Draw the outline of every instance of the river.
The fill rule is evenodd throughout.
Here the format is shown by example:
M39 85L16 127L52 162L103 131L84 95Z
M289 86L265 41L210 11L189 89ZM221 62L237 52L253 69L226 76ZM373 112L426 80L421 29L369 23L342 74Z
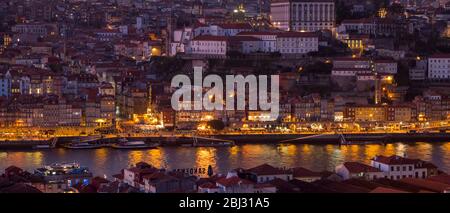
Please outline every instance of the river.
M17 166L32 172L35 168L58 162L78 162L83 166L87 166L95 175L108 176L119 173L121 169L142 161L149 163L155 167L171 169L200 168L207 168L210 164L215 172L224 173L234 168L250 168L265 163L280 167L303 167L318 171L326 170L333 171L336 165L346 161L354 161L370 163L370 159L376 155L398 155L430 161L446 172L450 172L450 142L442 143L418 143L399 143L383 145L352 145L342 146L334 145L288 144L284 145L266 144L244 144L233 147L203 147L199 148L187 147L161 147L157 149L145 150L118 150L107 148L88 150L70 150L64 149L17 151L0 151L0 168L2 173L5 168L11 165Z

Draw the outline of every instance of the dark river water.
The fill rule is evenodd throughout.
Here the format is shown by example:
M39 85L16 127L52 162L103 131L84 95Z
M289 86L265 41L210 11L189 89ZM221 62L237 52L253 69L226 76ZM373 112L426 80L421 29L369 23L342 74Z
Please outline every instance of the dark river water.
M345 161L356 161L370 163L370 159L376 155L391 155L395 154L430 161L446 172L450 172L450 142L444 143L418 143L400 143L384 145L350 145L346 146L330 145L315 145L299 144L293 145L255 144L246 144L233 147L213 147L203 148L181 147L161 147L157 149L132 151L128 150L118 150L106 148L91 150L72 150L62 149L27 151L0 151L0 173L3 173L3 169L14 164L31 172L36 168L57 162L78 162L83 166L87 166L95 175L108 176L119 173L121 169L142 161L149 163L155 167L171 169L198 168L207 168L210 164L216 173L225 173L232 168L250 168L265 163L280 167L296 167L300 166L317 171L328 170L333 171L335 166Z

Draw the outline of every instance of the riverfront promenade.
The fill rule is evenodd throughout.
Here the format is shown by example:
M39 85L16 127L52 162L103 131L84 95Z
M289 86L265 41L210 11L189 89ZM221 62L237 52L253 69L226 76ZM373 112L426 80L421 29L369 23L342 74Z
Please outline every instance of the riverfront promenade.
M252 143L261 144L282 144L286 143L291 144L340 144L343 137L350 144L361 144L376 143L383 144L401 142L407 143L410 142L450 142L450 133L438 132L433 133L343 133L333 133L315 134L313 133L299 134L223 134L195 135L186 133L187 134L133 134L103 135L98 141L101 143L115 143L117 139L123 137L142 140L148 142L156 142L163 146L176 146L193 143L194 139L206 141L211 140L221 140L232 141L238 144ZM59 147L63 144L69 143L78 139L82 139L88 136L73 136L71 137L56 137L31 140L17 139L19 140L6 140L0 141L0 149L43 149Z

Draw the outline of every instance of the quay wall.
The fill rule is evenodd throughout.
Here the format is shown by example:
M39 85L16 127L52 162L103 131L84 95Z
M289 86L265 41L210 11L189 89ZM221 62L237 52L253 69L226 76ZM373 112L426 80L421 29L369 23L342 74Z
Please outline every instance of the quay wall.
M257 144L272 143L276 144L280 143L299 144L339 144L341 140L340 134L261 134L246 134L242 135L232 134L219 134L207 136L213 138L233 141L237 144L246 144L250 143ZM378 143L391 143L402 142L406 143L421 142L450 142L450 133L359 133L357 134L343 134L345 140L353 144ZM144 137L127 137L129 138L142 140L149 143L158 142L162 146L178 146L184 144L189 144L193 143L194 139L188 136L181 136L177 137L171 136L148 136ZM36 146L41 145L50 145L52 140L37 140L33 141L29 140L16 140L14 141L0 141L0 150L11 149L36 149ZM62 147L62 145L73 141L74 137L61 137L57 139L56 147ZM98 143L116 143L118 138L106 138L98 140ZM208 141L208 138L201 138L197 141Z

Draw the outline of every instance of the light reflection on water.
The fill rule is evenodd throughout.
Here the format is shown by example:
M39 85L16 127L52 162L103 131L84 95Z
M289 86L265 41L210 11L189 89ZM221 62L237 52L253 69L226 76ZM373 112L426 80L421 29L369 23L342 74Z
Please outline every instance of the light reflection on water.
M356 161L370 163L370 159L377 155L391 155L395 154L430 161L446 172L450 172L450 142L444 143L423 143L419 142L410 144L401 143L382 145L375 144L371 145L355 145L341 146L335 145L287 144L278 146L273 144L248 144L231 147L204 147L200 148L184 147L166 147L157 149L132 151L126 150L103 149L87 150L68 150L62 149L31 151L0 151L0 166L1 170L11 165L15 165L31 171L37 167L57 162L77 162L88 167L97 175L110 175L118 173L124 168L142 161L149 163L159 168L178 169L195 167L200 168L206 168L211 165L214 171L223 173L234 168L247 168L266 163L279 167L295 167L300 166L319 171L324 170L334 170L335 166L345 161Z

